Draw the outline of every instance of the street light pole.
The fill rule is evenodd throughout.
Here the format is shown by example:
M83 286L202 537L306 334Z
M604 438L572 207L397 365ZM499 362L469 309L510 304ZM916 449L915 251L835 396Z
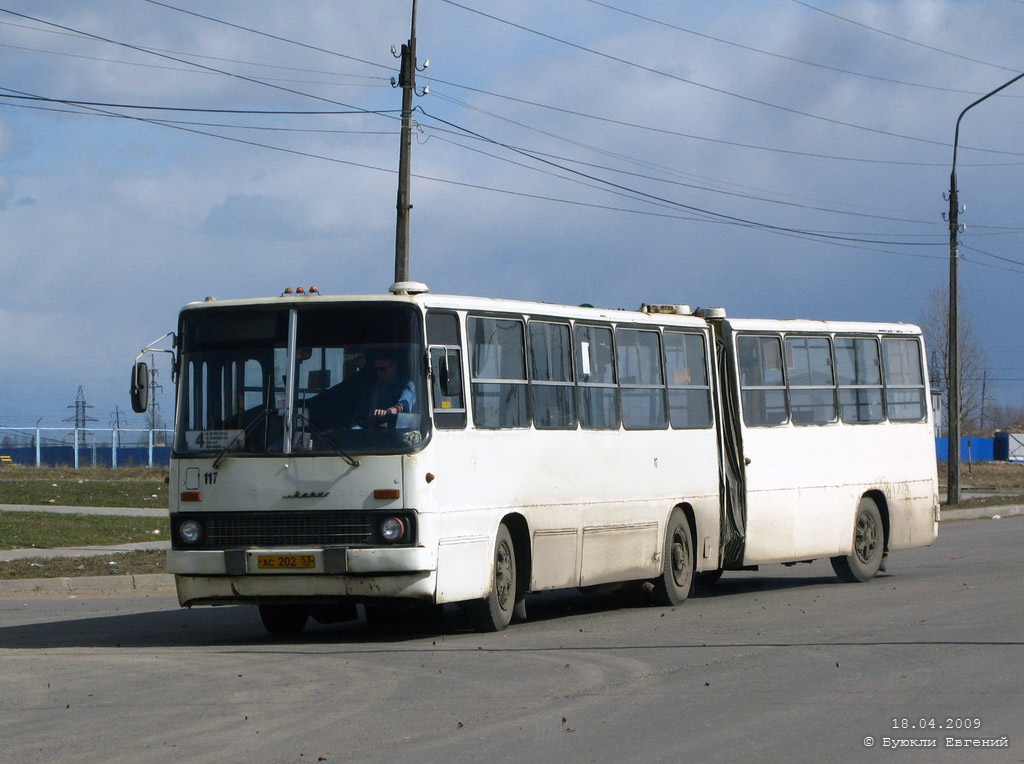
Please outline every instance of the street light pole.
M947 504L959 504L961 497L960 467L961 397L961 371L958 342L958 236L960 231L958 193L956 174L956 163L960 123L967 111L1024 77L1022 73L968 105L959 115L955 127L952 167L950 181L948 222L949 226L950 257L949 270L949 316L947 333L948 347L948 399L948 449Z

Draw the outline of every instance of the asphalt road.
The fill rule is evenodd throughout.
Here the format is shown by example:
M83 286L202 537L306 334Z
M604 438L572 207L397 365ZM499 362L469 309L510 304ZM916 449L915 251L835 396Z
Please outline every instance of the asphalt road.
M624 605L613 595L548 594L528 599L531 621L494 636L469 633L453 608L442 621L403 630L358 623L315 627L297 639L268 638L253 608L178 609L172 596L0 599L0 760L15 762L210 762L292 764L303 762L673 762L1024 762L1024 585L1024 517L944 523L935 546L894 554L887 573L869 584L838 584L827 562L726 575L713 591L674 609ZM948 748L946 738L1008 740L1009 748ZM886 740L936 741L937 748L888 748ZM958 721L981 729L936 729ZM923 718L937 728L916 729Z

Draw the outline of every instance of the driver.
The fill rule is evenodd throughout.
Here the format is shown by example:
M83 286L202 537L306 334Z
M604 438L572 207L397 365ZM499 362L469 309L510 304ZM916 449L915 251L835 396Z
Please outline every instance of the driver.
M373 361L375 380L365 388L357 406L355 425L363 427L379 427L394 423L398 413L411 413L416 401L414 387L411 381L399 373L399 367L394 355L383 354L376 357Z

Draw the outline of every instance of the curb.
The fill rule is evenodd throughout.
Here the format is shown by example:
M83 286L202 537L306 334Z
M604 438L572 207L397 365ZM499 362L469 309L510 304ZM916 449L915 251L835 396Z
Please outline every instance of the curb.
M94 576L28 579L14 579L0 582L0 594L70 594L78 592L93 593L115 593L132 591L141 592L156 592L174 588L174 577L170 574L139 574L135 575L114 575L106 577Z
M992 505L992 506L955 509L940 508L940 522L981 519L1000 519L1024 514L1024 505Z
M110 554L124 553L136 551L170 550L170 541L157 541L155 542L143 542L83 547L39 547L5 550L0 550L0 562L8 562L21 559L40 558L102 556Z
M38 512L64 514L74 514L126 516L166 518L169 511L166 507L148 507L136 508L114 507L93 507L45 504L41 505L0 504L0 511L19 512Z

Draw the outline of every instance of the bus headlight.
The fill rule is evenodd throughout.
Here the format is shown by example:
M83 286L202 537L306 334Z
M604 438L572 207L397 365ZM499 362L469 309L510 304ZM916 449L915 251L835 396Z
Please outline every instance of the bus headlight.
M178 529L179 538L186 544L195 544L199 542L202 536L202 526L200 522L193 519L183 521Z
M380 522L379 528L380 534L383 540L390 543L394 543L400 541L405 536L406 528L405 522L401 519L396 517L387 517Z

